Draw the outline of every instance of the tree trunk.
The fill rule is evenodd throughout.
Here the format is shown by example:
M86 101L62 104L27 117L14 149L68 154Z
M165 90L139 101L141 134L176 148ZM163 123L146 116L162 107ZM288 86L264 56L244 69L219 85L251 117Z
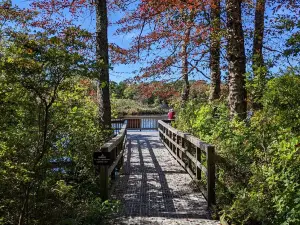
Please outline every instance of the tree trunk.
M212 101L220 98L220 85L221 81L220 62L220 0L214 0L214 4L211 7L211 23L212 29L210 39L210 70L211 78L210 93L209 100Z
M108 46L107 29L108 25L107 12L106 0L96 0L96 48L97 60L105 65L103 65L100 70L99 85L99 115L100 125L105 129L109 129L111 126L111 107L110 103L109 84L109 69L108 50Z
M255 17L255 26L253 44L253 66L259 67L264 66L264 62L262 50L263 46L264 30L264 20L265 8L266 0L257 0L256 4Z
M188 74L188 70L187 47L188 44L187 44L185 40L182 46L182 78L184 82L183 91L182 89L182 94L181 99L182 97L182 102L183 104L188 101L189 97L190 88Z
M260 103L259 104L259 99L261 98L264 87L266 73L263 69L264 65L264 61L262 49L263 48L264 28L264 20L265 8L266 0L257 0L256 4L255 15L255 26L253 42L253 46L252 65L253 73L256 78L256 81L259 82L258 85L259 86L258 90L254 90L253 97L253 107L254 109L258 109L262 107Z
M227 24L227 39L228 43L227 48L228 61L229 71L229 95L228 97L231 116L237 115L241 120L246 118L247 107L246 96L245 81L246 63L245 56L244 37L242 25L241 14L241 0L226 0Z
M181 97L182 104L183 104L188 101L190 92L189 75L188 56L188 51L187 53L188 46L190 42L190 36L193 20L194 22L195 12L193 11L191 11L189 17L187 21L187 26L184 35L184 39L181 47L182 47L181 55L182 65L182 71L181 69L182 78L184 82L184 84Z

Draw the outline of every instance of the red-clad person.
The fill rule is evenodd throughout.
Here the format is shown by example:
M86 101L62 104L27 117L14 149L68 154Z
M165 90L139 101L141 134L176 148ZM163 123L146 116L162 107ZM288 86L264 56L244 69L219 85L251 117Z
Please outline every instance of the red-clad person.
M173 109L170 109L168 113L168 119L170 120L174 120L175 118L175 113Z

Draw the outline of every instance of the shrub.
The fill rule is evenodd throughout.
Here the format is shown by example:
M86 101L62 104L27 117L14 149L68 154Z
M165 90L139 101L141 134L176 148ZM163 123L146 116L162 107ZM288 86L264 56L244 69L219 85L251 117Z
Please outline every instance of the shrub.
M180 129L188 131L204 141L214 144L217 149L217 153L224 159L217 163L217 175L219 182L224 185L217 185L217 205L221 217L233 224L279 224L300 224L300 150L300 119L300 78L296 75L287 74L268 81L264 96L262 98L263 109L254 112L253 116L246 121L240 121L234 118L230 120L226 103L208 104L200 104L188 103L186 108L181 110L175 124Z

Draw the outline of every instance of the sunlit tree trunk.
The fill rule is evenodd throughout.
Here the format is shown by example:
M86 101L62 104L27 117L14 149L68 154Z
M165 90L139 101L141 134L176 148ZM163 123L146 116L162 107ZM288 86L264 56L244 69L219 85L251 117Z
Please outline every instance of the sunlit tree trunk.
M254 109L258 109L262 107L260 103L259 102L260 97L261 99L263 88L264 90L265 77L266 73L263 67L264 67L264 61L262 49L263 49L264 27L264 20L265 8L266 0L257 0L256 4L255 15L255 26L253 42L252 68L256 81L260 83L258 84L259 88L256 90L254 90L254 96L253 107Z
M214 1L211 7L211 27L212 29L210 39L210 74L211 78L210 95L209 97L210 101L221 98L220 97L220 85L221 81L220 66L220 0L214 0Z
M184 82L181 98L181 100L183 104L188 101L190 92L189 75L188 55L188 46L190 42L190 38L192 26L193 21L194 23L195 12L193 11L191 11L189 17L187 21L187 25L186 29L184 33L184 38L181 48L182 46L181 54L182 68L181 72L182 78Z
M227 39L228 43L227 50L228 59L229 75L229 95L228 97L231 116L237 115L241 119L246 119L247 104L246 99L245 78L246 66L244 41L244 37L242 25L241 12L241 0L226 0L227 24Z
M187 48L188 44L185 40L182 46L182 78L184 82L183 86L182 95L182 103L185 103L189 98L190 89L188 73L188 57Z
M106 0L96 0L96 40L96 47L97 61L104 63L100 70L99 79L99 114L100 124L103 128L108 129L111 127L111 107L110 103L109 84L109 70L108 47L107 29L108 25L107 12Z

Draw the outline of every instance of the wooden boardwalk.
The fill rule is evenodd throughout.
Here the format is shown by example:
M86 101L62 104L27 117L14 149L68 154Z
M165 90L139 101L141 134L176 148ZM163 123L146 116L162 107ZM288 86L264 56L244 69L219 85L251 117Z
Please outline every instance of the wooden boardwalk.
M159 140L157 131L148 132L144 131L129 131L123 171L113 187L112 198L120 200L122 207L121 212L112 220L108 224L185 224L216 225L220 223L210 219L210 215L207 209L207 203L203 196L197 189L193 188L192 178L187 173L172 156Z

